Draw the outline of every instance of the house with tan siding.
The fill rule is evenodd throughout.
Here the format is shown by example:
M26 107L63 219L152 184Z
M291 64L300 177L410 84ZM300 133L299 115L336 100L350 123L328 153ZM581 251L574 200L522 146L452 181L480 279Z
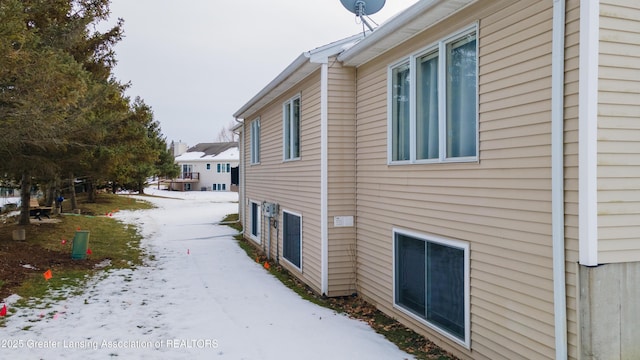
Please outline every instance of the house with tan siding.
M304 53L234 115L241 123L241 169L240 210L245 236L320 294L339 296L355 293L462 359L640 359L640 188L640 4L630 0L562 0L524 1L422 0L365 36L355 37Z

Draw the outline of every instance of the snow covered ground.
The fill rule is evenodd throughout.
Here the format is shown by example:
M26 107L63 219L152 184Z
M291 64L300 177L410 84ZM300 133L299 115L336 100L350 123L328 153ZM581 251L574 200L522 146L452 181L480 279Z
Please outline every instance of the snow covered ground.
M237 193L196 192L179 193L149 189L149 193L179 198L144 198L158 205L158 209L138 211L122 211L113 216L124 222L138 225L144 237L143 245L154 260L134 270L114 270L90 280L83 294L70 296L48 308L20 309L6 320L6 328L0 330L0 352L3 357L18 359L101 359L112 357L127 359L406 359L411 357L361 322L305 301L283 285L245 254L232 237L234 230L218 223L225 215L237 212Z

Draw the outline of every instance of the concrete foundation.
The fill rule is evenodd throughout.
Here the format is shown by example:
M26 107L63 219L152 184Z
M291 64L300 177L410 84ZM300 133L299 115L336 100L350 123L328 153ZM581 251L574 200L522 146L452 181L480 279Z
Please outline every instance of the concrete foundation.
M580 318L581 360L610 360L614 359L635 360L640 359L640 262L628 263L610 264L593 267L580 266Z

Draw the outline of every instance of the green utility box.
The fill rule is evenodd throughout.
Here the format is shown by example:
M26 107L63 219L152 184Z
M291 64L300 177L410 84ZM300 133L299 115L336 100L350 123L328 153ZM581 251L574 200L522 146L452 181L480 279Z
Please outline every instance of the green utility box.
M89 231L83 230L77 230L72 245L72 252L71 259L86 259L88 247L89 239Z

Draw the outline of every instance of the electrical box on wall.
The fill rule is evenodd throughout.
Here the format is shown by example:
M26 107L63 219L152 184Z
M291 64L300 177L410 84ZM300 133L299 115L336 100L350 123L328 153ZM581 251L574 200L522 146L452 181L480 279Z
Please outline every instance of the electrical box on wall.
M270 217L276 217L278 216L279 208L278 204L274 203L272 203L264 202L262 205L263 213L265 216Z

